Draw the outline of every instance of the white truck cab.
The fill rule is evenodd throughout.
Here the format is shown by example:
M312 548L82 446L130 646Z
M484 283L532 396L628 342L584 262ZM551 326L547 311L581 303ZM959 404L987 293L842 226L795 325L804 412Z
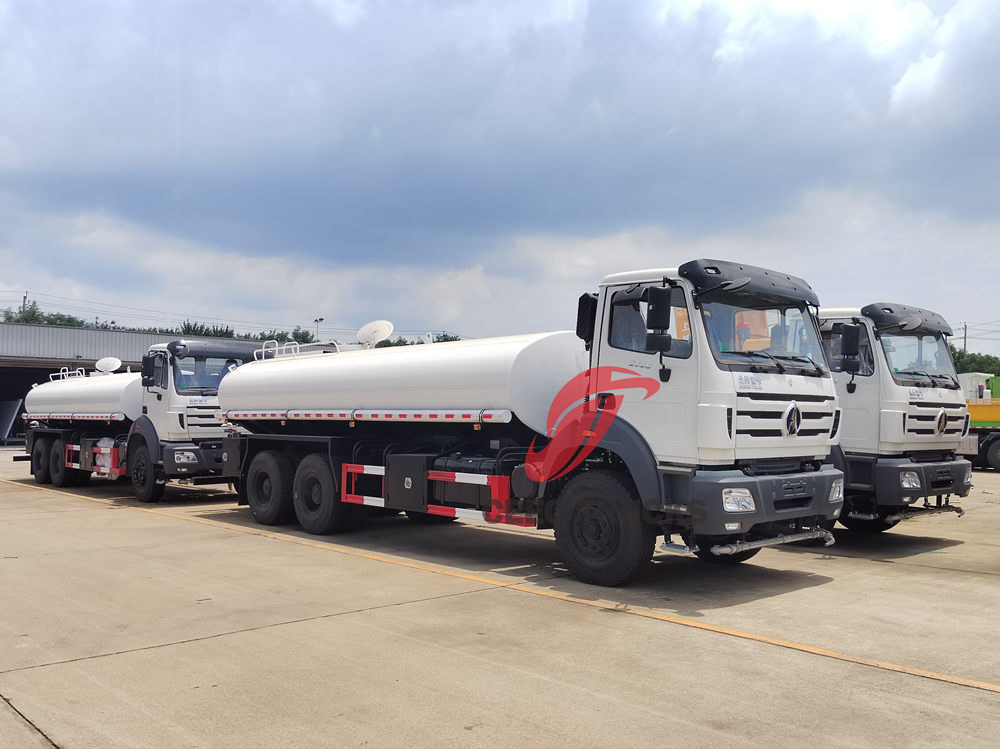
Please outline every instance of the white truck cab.
M971 464L955 455L970 426L968 414L946 341L953 331L939 314L902 304L878 302L859 308L821 308L822 334L843 411L839 448L833 450L834 463L846 473L845 509L839 520L848 528L881 532L914 515L947 512L962 514L962 509L950 503L950 495L966 496L971 488Z

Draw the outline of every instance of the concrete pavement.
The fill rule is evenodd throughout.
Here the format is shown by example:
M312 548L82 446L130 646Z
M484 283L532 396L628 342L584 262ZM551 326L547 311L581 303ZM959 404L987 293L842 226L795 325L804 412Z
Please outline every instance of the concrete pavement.
M645 576L623 589L601 589L575 582L561 566L550 533L468 524L416 527L401 517L376 518L360 533L317 538L291 527L258 527L227 492L171 486L164 503L148 506L130 500L127 485L101 482L66 491L33 485L11 449L0 452L0 747L455 745L605 746L611 744L909 746L936 743L994 746L1000 738L1000 474L977 471L966 517L925 517L873 538L838 530L836 547L769 549L735 569L662 554Z

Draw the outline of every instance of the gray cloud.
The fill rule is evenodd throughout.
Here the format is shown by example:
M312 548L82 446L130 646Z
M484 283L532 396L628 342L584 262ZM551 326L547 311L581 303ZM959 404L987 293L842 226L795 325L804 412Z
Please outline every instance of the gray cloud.
M101 214L221 253L285 258L331 270L376 264L432 269L493 267L493 254L526 236L605 237L640 231L658 231L676 246L696 247L708 237L756 235L816 191L874 196L907 216L944 215L963 226L993 225L1000 202L998 110L991 73L1000 67L997 5L987 2L836 3L807 12L782 3L660 2L361 3L363 2L10 3L0 13L0 190L42 215Z

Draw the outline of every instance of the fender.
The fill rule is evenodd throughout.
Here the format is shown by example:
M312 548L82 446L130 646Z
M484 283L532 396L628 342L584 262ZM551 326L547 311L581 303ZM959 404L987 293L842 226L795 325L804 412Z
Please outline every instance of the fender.
M651 510L660 510L664 504L664 490L657 467L657 461L643 436L636 428L622 418L616 418L600 442L598 447L619 456L625 464L635 485L644 507Z
M134 422L129 431L127 444L130 448L138 439L143 439L148 449L151 460L157 464L162 462L162 451L160 442L154 426L148 416L142 415Z

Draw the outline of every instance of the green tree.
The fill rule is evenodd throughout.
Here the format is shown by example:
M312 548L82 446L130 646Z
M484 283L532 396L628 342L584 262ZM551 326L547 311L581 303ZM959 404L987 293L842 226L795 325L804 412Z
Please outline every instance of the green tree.
M411 345L409 344L411 343L401 336L399 336L395 339L387 339L380 341L375 344L375 348L382 348Z
M442 333L436 334L433 339L435 343L458 341L461 340L461 336L457 335L453 335L443 332Z
M953 345L948 344L958 373L977 372L995 374L1000 374L1000 357L992 355L973 352L962 351Z
M8 323L34 324L73 327L87 327L88 323L84 320L74 316L61 313L45 313L39 307L37 301L33 300L21 309L14 309L8 308L2 311L3 322Z

